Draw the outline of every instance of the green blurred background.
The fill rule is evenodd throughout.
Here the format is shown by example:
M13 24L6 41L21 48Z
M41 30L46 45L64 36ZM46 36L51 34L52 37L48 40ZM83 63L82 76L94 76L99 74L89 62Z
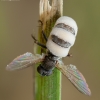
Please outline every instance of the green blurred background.
M29 0L31 1L25 0L1 0L0 3L0 100L33 100L33 83L34 81L33 76L33 72L32 68L28 68L23 70L11 72L5 70L6 65L10 62L17 56L26 52L33 52L33 42L31 38L32 33L36 35L38 31L38 22L37 22L39 18L39 0ZM75 45L71 48L70 53L72 53L74 57L70 58L65 58L63 59L65 64L71 64L69 63L76 65L78 69L82 72L86 79L92 92L92 96L89 97L84 95L77 91L75 87L65 78L67 77L62 76L62 100L100 100L100 63L99 59L100 55L100 30L99 26L100 22L100 10L99 12L100 6L100 1L98 0L64 0L64 15L69 16L76 20L79 29Z

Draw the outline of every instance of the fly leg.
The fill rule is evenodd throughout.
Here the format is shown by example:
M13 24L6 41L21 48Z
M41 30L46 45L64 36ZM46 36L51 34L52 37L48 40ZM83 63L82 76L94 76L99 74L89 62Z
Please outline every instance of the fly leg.
M46 42L47 42L47 37L43 30L42 29L42 34ZM43 23L40 19L39 22L41 23L41 27L43 27Z
M69 54L66 56L71 57L72 57L72 54L67 53Z
M42 29L42 34L46 42L47 42L47 37L43 30Z
M43 44L39 43L41 42L38 42L37 38L36 40L35 37L31 34L32 39L33 37L34 43L35 43L40 46L46 49L48 48Z

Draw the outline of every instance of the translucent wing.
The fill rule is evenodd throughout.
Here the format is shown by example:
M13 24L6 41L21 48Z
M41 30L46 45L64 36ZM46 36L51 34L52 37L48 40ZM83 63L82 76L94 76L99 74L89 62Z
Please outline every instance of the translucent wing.
M67 76L67 77L76 88L81 92L85 94L90 96L91 94L91 92L89 88L87 83L86 82L85 78L84 77L78 70L76 67L76 66L70 64L70 65L65 66L63 63L59 62L58 63L56 66L59 70L61 70L64 75Z
M33 55L32 53L28 52L24 54L19 56L13 60L10 64L7 65L6 69L9 70L15 70L24 68L29 67L35 63L43 61L44 55L38 55L40 54Z

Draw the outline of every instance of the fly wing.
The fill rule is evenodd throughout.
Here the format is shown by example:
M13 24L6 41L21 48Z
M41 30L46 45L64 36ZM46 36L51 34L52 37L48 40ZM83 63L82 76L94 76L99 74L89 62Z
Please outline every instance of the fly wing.
M61 70L62 73L66 76L67 76L67 77L71 82L78 90L84 94L89 95L90 97L91 93L91 92L88 86L88 84L87 84L85 79L83 75L82 76L82 72L81 74L80 72L76 67L76 66L70 64L70 65L65 66L62 62L62 65L61 62L57 64L56 67L60 70Z
M16 70L24 68L29 67L35 63L43 61L44 57L44 55L38 55L40 54L33 55L32 53L28 52L24 54L19 56L13 60L10 64L8 64L6 68L8 70L12 70L10 71L15 70Z

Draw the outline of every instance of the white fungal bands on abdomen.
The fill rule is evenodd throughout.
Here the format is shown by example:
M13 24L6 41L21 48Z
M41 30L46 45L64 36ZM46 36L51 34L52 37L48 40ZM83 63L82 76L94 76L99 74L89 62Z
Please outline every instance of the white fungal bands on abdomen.
M46 45L49 51L56 56L60 57L64 57L68 55L69 49L70 51L71 46L73 46L75 41L78 29L76 22L71 18L66 16L64 16L60 17L56 22L55 25L50 34L47 42Z

